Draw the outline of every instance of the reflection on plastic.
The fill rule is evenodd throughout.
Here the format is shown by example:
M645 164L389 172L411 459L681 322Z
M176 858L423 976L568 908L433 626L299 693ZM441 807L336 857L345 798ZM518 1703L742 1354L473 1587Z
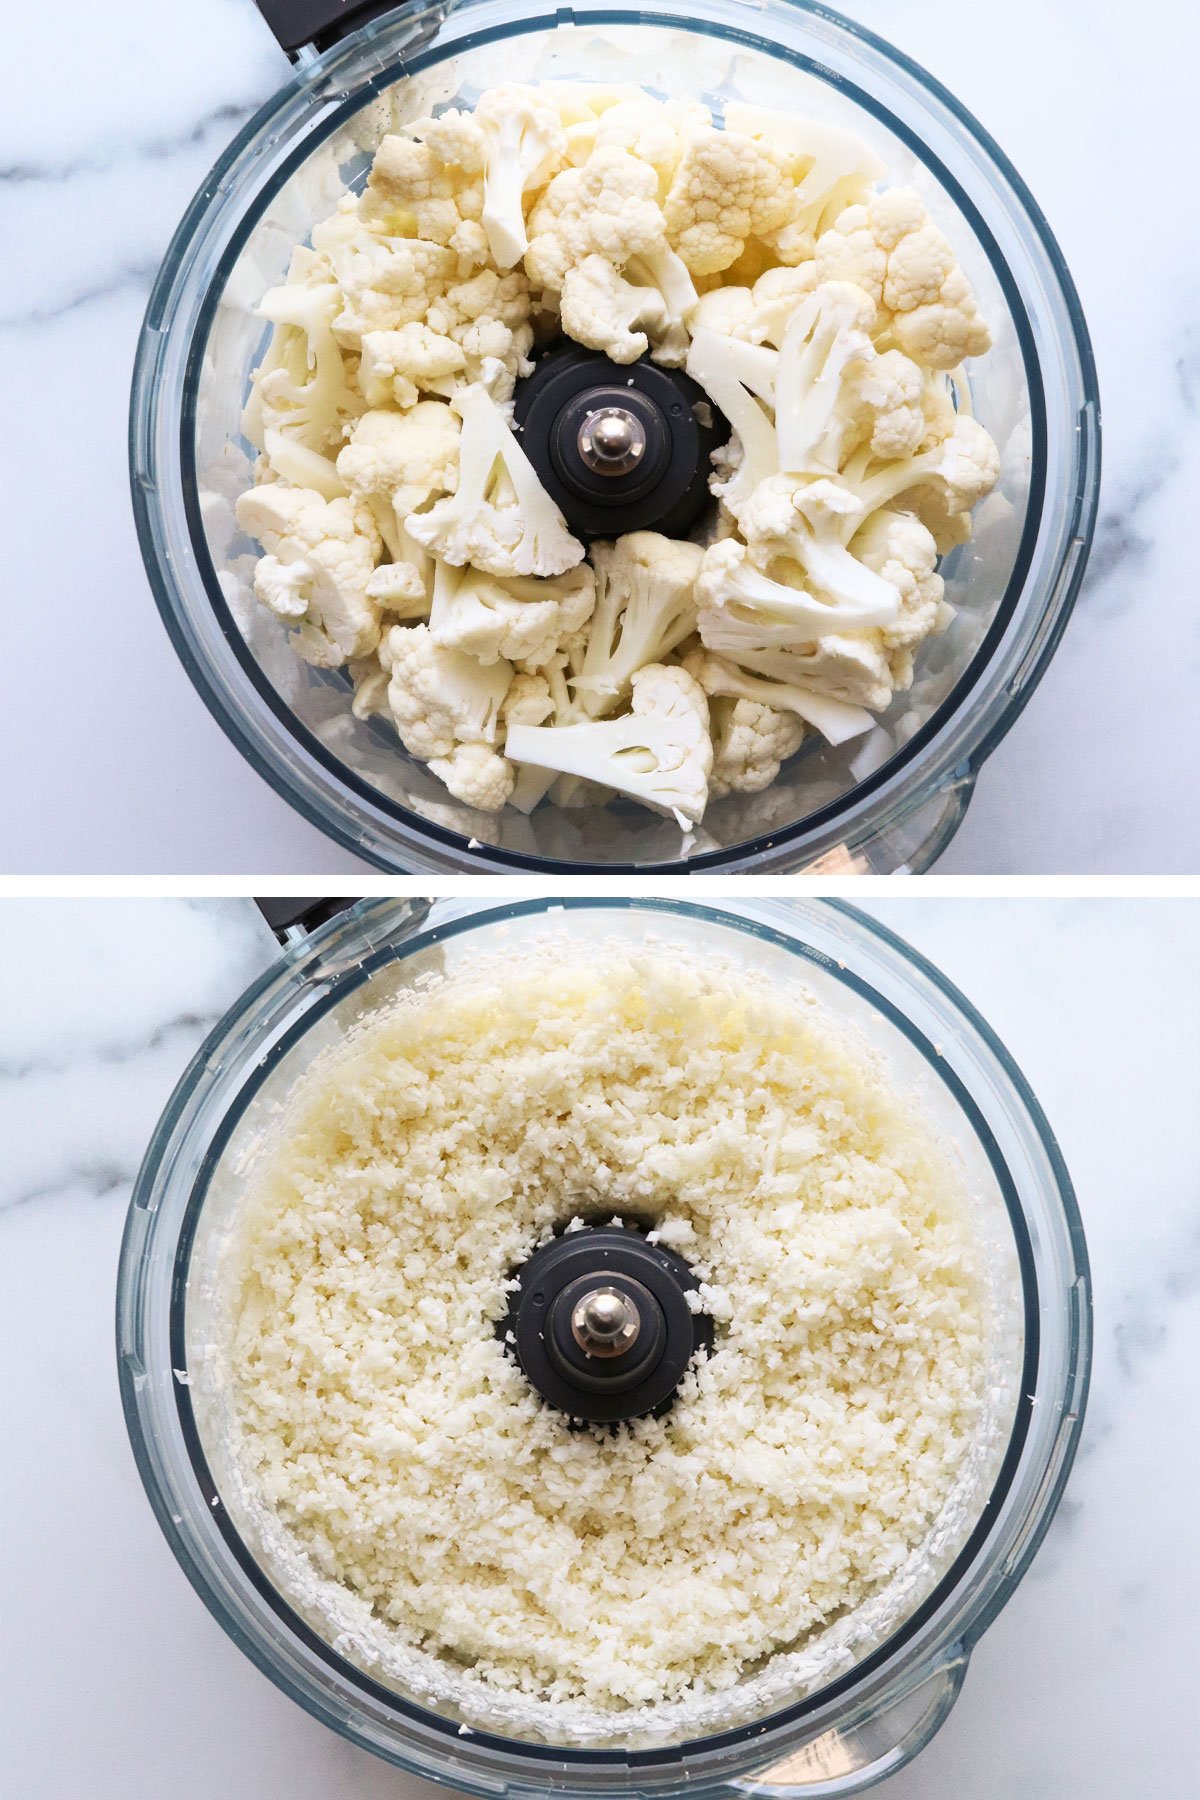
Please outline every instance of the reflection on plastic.
M758 1780L763 1787L792 1786L811 1783L816 1780L850 1774L861 1768L861 1757L855 1755L850 1741L836 1728L828 1731L762 1774Z

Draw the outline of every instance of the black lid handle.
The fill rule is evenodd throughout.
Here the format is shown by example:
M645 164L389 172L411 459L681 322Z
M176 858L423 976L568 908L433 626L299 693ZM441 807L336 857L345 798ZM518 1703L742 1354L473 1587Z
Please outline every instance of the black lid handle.
M358 897L310 897L256 897L255 902L266 923L281 944L290 942L290 934L298 929L308 933L357 903Z
M319 52L325 50L372 17L397 9L397 0L255 0L255 4L282 48L294 61L303 47L310 45Z

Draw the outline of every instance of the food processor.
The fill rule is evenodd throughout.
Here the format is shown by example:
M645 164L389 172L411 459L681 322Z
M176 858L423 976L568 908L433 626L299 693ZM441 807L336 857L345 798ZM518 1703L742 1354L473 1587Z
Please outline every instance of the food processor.
M259 1668L317 1719L397 1766L475 1794L824 1795L857 1793L902 1765L929 1739L955 1702L974 1645L1023 1577L1059 1502L1081 1431L1090 1360L1090 1288L1084 1238L1068 1175L1042 1111L1002 1045L962 995L897 937L838 902L753 900L718 906L665 899L544 899L514 903L419 899L263 903L285 948L211 1033L179 1083L148 1148L130 1206L119 1268L117 1345L124 1410L141 1477L172 1551L213 1615ZM987 1409L996 1426L966 1458L959 1504L945 1508L887 1586L890 1607L868 1605L746 1676L703 1728L684 1730L678 1702L614 1713L590 1739L538 1722L485 1727L446 1691L416 1690L372 1665L284 1580L243 1501L223 1426L228 1396L206 1349L220 1339L220 1263L256 1151L297 1080L353 1027L484 956L518 953L549 938L581 957L663 943L815 999L838 1024L870 1045L897 1090L914 1096L963 1171L993 1302L986 1363ZM509 1318L523 1372L549 1405L578 1416L624 1419L669 1406L678 1371L692 1355L712 1353L708 1323L685 1303L690 1274L683 1259L631 1232L569 1232L532 1253L519 1278ZM539 1306L557 1311L549 1348L521 1319Z
M183 218L154 286L139 345L132 394L130 449L134 509L145 565L168 631L200 695L251 765L308 819L371 864L389 870L463 872L921 871L933 862L960 822L980 766L1015 720L1046 666L1070 614L1094 528L1099 478L1099 408L1093 357L1075 289L1044 218L1005 155L954 98L896 49L821 7L796 0L665 0L650 9L584 5L547 11L526 0L442 0L387 8L335 0L260 0L260 9L295 64L291 78L230 144ZM970 404L1001 450L1000 484L975 514L973 538L941 561L954 623L921 650L915 680L864 736L835 747L813 737L765 792L714 800L694 834L630 802L485 814L455 801L380 718L354 719L346 670L316 670L293 655L283 623L254 602L255 545L237 529L232 503L251 482L254 450L242 434L242 411L271 329L255 310L264 292L284 279L291 253L349 190L362 190L378 142L398 126L507 80L633 83L660 97L694 96L717 117L735 99L855 131L885 164L887 183L912 185L955 247L995 341L971 371ZM713 447L694 431L686 444L671 432L658 443L657 476L684 500ZM680 517L640 491L625 496L639 517ZM517 396L518 417L542 405L544 433L556 427L544 393Z

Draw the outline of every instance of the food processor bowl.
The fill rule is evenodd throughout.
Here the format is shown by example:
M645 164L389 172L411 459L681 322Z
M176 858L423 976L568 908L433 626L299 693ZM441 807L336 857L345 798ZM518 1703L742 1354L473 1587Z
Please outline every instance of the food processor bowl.
M980 765L1014 720L1047 664L1071 610L1094 526L1099 474L1099 409L1092 353L1075 290L1042 214L1002 152L953 97L895 49L820 7L789 0L662 0L651 9L581 5L548 13L528 0L452 0L388 11L321 53L305 50L290 80L244 129L209 175L178 230L153 290L138 351L131 408L132 491L143 556L163 618L191 678L219 722L257 770L311 821L377 867L402 870L614 872L920 870L932 862L959 823ZM242 410L270 331L255 308L346 190L362 189L379 139L404 122L505 80L631 81L662 97L691 95L720 113L735 98L855 130L886 164L888 182L914 185L956 248L996 342L972 368L971 404L1002 453L999 487L976 511L974 538L942 561L953 625L922 648L914 681L865 736L835 748L814 737L765 792L713 801L695 833L633 804L483 813L457 802L379 718L354 719L347 673L308 667L289 648L284 624L255 603L251 584L257 547L236 526L232 502L251 481L254 450L242 434Z
M1035 1099L991 1030L940 974L889 933L837 903L756 901L721 907L663 900L580 899L491 904L454 900L361 902L307 937L298 929L281 956L218 1025L181 1080L150 1145L132 1199L121 1257L116 1328L123 1402L139 1469L163 1531L182 1567L216 1618L255 1663L314 1716L394 1764L474 1793L852 1794L913 1756L953 1705L973 1645L1013 1591L1048 1526L1069 1471L1081 1425L1089 1370L1090 1304L1086 1251L1067 1172ZM535 944L549 935L582 957L612 943L635 951L649 939L732 963L781 992L800 986L883 1057L890 1080L919 1103L959 1163L985 1253L988 1341L985 1419L951 1499L881 1596L746 1677L732 1693L609 1715L605 1727L564 1725L548 1702L531 1720L491 1725L457 1699L452 1670L441 1687L385 1664L359 1631L340 1634L257 1518L234 1470L219 1356L225 1290L216 1275L255 1155L294 1082L355 1023L474 957Z

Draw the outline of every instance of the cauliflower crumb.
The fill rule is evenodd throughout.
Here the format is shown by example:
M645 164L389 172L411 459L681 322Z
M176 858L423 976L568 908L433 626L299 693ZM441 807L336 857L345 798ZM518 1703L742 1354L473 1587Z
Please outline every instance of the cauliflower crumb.
M985 1412L985 1304L965 1181L911 1099L892 1090L885 1070L801 989L781 993L738 967L649 946L572 958L544 946L464 965L372 1015L300 1080L248 1177L239 1224L223 1265L235 1322L227 1355L236 1468L332 1595L368 1612L375 1626L506 1703L583 1701L611 1715L697 1696L726 1697L770 1659L810 1645L896 1579L939 1525ZM670 1412L613 1429L577 1426L538 1399L502 1336L512 1272L550 1234L614 1218L638 1223L688 1257L717 1330L712 1353L688 1369Z

